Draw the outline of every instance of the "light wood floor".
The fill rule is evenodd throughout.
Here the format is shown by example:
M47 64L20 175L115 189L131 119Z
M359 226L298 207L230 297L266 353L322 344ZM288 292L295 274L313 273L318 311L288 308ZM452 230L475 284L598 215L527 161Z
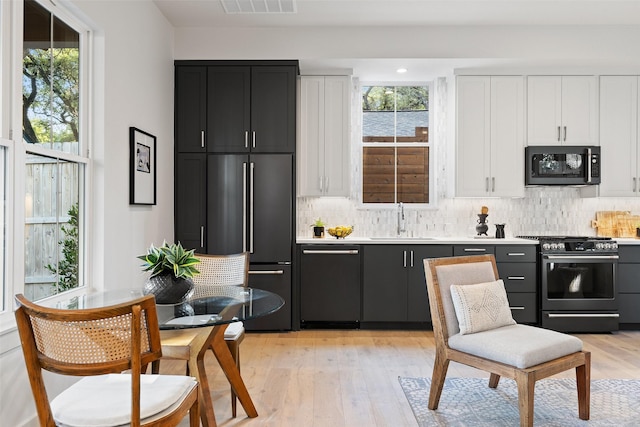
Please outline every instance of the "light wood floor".
M431 376L434 353L433 333L429 331L306 330L286 333L248 333L241 347L242 375L259 414L259 418L249 419L238 403L238 417L234 419L231 414L228 384L214 358L209 351L206 362L211 384L216 416L219 426L320 427L392 427L415 426L416 422L397 380L398 376ZM640 331L622 331L612 334L584 334L576 335L584 341L586 350L592 351L592 379L614 378L627 379L640 379ZM448 371L448 377L488 377L487 373L452 362ZM173 361L163 361L160 368L163 373L181 373L182 365ZM574 370L556 376L574 378Z

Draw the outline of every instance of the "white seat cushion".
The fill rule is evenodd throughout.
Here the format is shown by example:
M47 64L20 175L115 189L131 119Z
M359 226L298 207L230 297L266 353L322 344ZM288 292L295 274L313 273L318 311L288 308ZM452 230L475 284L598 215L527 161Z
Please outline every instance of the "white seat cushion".
M230 323L225 331L224 338L226 340L234 340L238 338L244 331L243 323L239 321L238 322Z
M85 377L68 388L51 401L50 405L57 425L72 427L110 427L130 424L131 416L131 376L127 374L108 374L96 376ZM172 375L141 375L141 419L150 418L180 403L197 384L194 378L186 376Z
M448 342L449 348L520 368L526 368L582 350L582 341L576 337L558 332L526 325L517 324L466 335L457 334L449 338Z

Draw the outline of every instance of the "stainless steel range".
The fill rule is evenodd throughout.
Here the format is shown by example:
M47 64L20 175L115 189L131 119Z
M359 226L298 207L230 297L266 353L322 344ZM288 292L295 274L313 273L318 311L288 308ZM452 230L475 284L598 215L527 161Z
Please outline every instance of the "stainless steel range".
M601 237L552 236L520 236L539 240L539 282L541 317L542 327L567 332L606 332L619 330L619 319L616 281L618 262L618 246L616 241Z

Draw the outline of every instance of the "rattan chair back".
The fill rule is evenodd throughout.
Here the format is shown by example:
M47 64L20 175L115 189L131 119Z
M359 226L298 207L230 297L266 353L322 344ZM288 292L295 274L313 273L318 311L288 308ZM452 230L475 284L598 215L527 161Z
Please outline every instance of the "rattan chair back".
M193 298L200 298L214 295L239 296L238 287L248 287L249 255L248 251L243 253L227 255L214 255L196 254L196 256L201 262L195 266L201 272L193 277L194 285Z

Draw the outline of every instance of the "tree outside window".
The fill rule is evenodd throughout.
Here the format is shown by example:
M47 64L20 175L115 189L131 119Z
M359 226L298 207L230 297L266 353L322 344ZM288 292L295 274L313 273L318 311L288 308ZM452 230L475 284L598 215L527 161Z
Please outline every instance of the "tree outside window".
M363 186L362 191L363 203L429 203L429 95L428 86L362 86L363 135Z

